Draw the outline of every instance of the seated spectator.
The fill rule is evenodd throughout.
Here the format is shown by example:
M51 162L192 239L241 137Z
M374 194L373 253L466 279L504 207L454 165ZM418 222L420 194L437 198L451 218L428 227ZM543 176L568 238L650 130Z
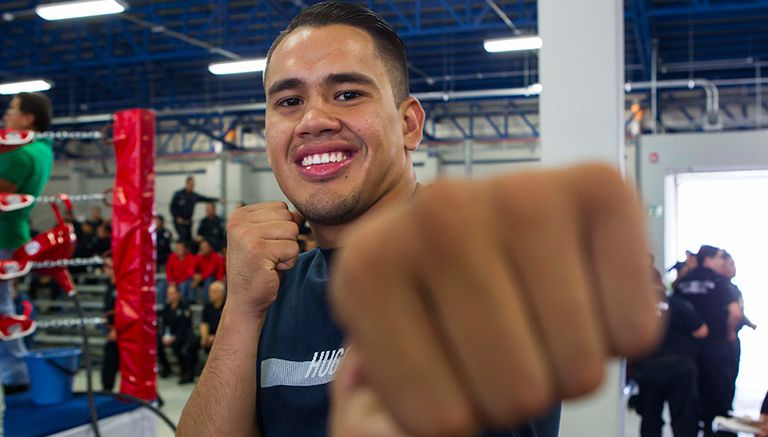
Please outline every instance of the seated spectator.
M178 240L174 246L174 252L169 256L166 268L166 277L168 284L172 283L176 285L182 296L186 301L190 301L193 288L192 285L195 273L195 269L197 261L196 256L188 251L187 244L184 240Z
M155 227L156 249L156 272L159 274L156 282L157 305L164 303L166 299L165 291L167 286L167 278L162 277L161 272L165 273L167 262L171 252L172 233L164 226L164 218L161 214L157 214L154 218Z
M97 254L98 237L96 236L95 231L91 224L89 222L81 223L80 229L80 233L77 237L75 248L73 254L73 258L88 258ZM70 268L70 272L74 274L86 272L87 268L84 266L75 266Z
M216 208L214 203L210 202L205 205L205 212L206 216L202 219L199 225L196 238L198 243L204 240L208 241L215 251L219 251L224 246L226 239L225 221L220 216L216 215Z
M65 209L63 215L63 221L72 225L74 229L76 237L78 240L81 238L82 224L75 216L73 211L70 209Z
M164 226L165 224L164 218L161 214L157 214L154 218L156 241L156 263L158 272L164 270L171 252L171 244L172 236L170 231Z
M212 348L225 301L225 286L223 282L219 281L213 281L208 289L209 301L203 308L200 330L200 346L207 354Z
M114 324L114 311L117 292L115 286L115 281L113 260L110 253L108 252L103 255L103 270L108 279L108 283L104 295L104 316L106 320L105 326L107 330L106 341L104 345L102 366L101 373L101 379L103 391L113 391L119 366L119 356L117 339Z
M94 207L90 209L88 220L87 218L86 223L89 223L94 229L98 229L105 221L101 216L101 211L99 207Z
M169 284L167 290L167 299L166 304L160 314L158 329L159 338L158 353L158 359L160 366L160 377L167 377L170 373L170 365L165 354L165 346L171 348L180 366L180 374L179 385L194 382L194 373L197 363L199 344L193 331L190 308L188 304L182 297L175 285Z
M205 240L200 241L200 250L196 257L197 261L195 268L195 274L193 284L198 286L201 290L202 300L203 304L208 302L208 290L211 284L215 281L223 281L225 274L225 262L223 257L213 250L212 246Z
M107 252L111 250L111 221L103 221L96 229L96 233L97 241L95 247L95 253L99 254Z

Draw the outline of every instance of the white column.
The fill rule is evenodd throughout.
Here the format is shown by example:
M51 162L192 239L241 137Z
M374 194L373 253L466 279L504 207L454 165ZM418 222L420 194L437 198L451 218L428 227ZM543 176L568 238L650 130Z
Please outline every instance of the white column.
M543 88L540 100L542 163L546 166L564 165L591 160L609 162L623 169L624 149L623 111L624 105L624 57L623 4L621 0L582 0L576 1L538 0L539 33L543 40L543 47L540 52L540 78ZM565 403L561 423L561 437L591 436L600 437L623 436L622 367L617 360L607 366L605 383L599 392L588 399Z

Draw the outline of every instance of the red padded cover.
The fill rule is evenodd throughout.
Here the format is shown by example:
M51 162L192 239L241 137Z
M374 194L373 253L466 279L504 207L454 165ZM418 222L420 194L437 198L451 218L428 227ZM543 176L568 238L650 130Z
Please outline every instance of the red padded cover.
M156 351L157 343L155 310L155 246L153 224L155 175L154 171L155 117L152 111L141 109L131 109L115 113L114 130L114 141L116 160L116 173L113 194L112 219L112 248L117 294L115 309L115 322L120 356L121 392L147 400L156 399Z

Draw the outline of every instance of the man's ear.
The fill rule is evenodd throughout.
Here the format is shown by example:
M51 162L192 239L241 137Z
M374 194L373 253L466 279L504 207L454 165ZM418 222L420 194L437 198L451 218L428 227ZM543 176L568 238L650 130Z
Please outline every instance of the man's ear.
M415 151L422 139L423 133L423 128L425 120L425 112L419 101L414 97L410 96L399 106L402 114L403 136L405 149L409 151Z
M23 121L24 119L24 125L28 127L26 128L29 130L35 130L35 118L34 114L30 113L22 113Z

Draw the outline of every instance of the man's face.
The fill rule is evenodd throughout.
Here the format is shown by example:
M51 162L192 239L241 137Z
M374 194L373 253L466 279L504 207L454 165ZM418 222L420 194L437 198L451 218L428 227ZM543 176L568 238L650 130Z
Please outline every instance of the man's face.
M323 224L340 224L356 218L385 197L401 184L406 184L411 169L409 150L415 149L420 139L421 124L417 141L407 131L407 115L414 105L424 112L415 100L409 99L398 107L395 103L388 68L378 53L371 37L362 30L344 25L331 25L317 28L303 27L294 30L274 51L269 64L265 85L267 92L266 124L267 156L281 189L303 215L313 222Z
M175 305L176 304L180 301L180 294L176 286L169 286L166 291L167 297L167 303Z
M184 244L180 243L176 243L174 246L174 252L175 252L177 256L183 256L186 252L186 248Z
M15 97L10 103L4 114L3 119L4 127L8 129L23 130L31 130L34 126L34 116L31 114L26 114L20 111L20 101L18 97Z
M215 208L213 204L207 203L205 208L206 214L209 217L211 217L215 215Z
M711 269L720 274L723 274L724 268L725 259L722 250L719 250L715 256L705 259L705 266Z
M213 282L209 288L209 300L216 303L220 302L223 298L224 292L223 288L220 283Z
M725 260L723 264L723 275L729 279L735 278L736 274L736 268L734 259L731 257Z
M195 180L192 178L188 179L187 178L185 185L185 189L188 191L193 191L195 187Z
M199 250L201 255L206 255L210 254L212 250L210 244L206 241L202 241L199 246Z

